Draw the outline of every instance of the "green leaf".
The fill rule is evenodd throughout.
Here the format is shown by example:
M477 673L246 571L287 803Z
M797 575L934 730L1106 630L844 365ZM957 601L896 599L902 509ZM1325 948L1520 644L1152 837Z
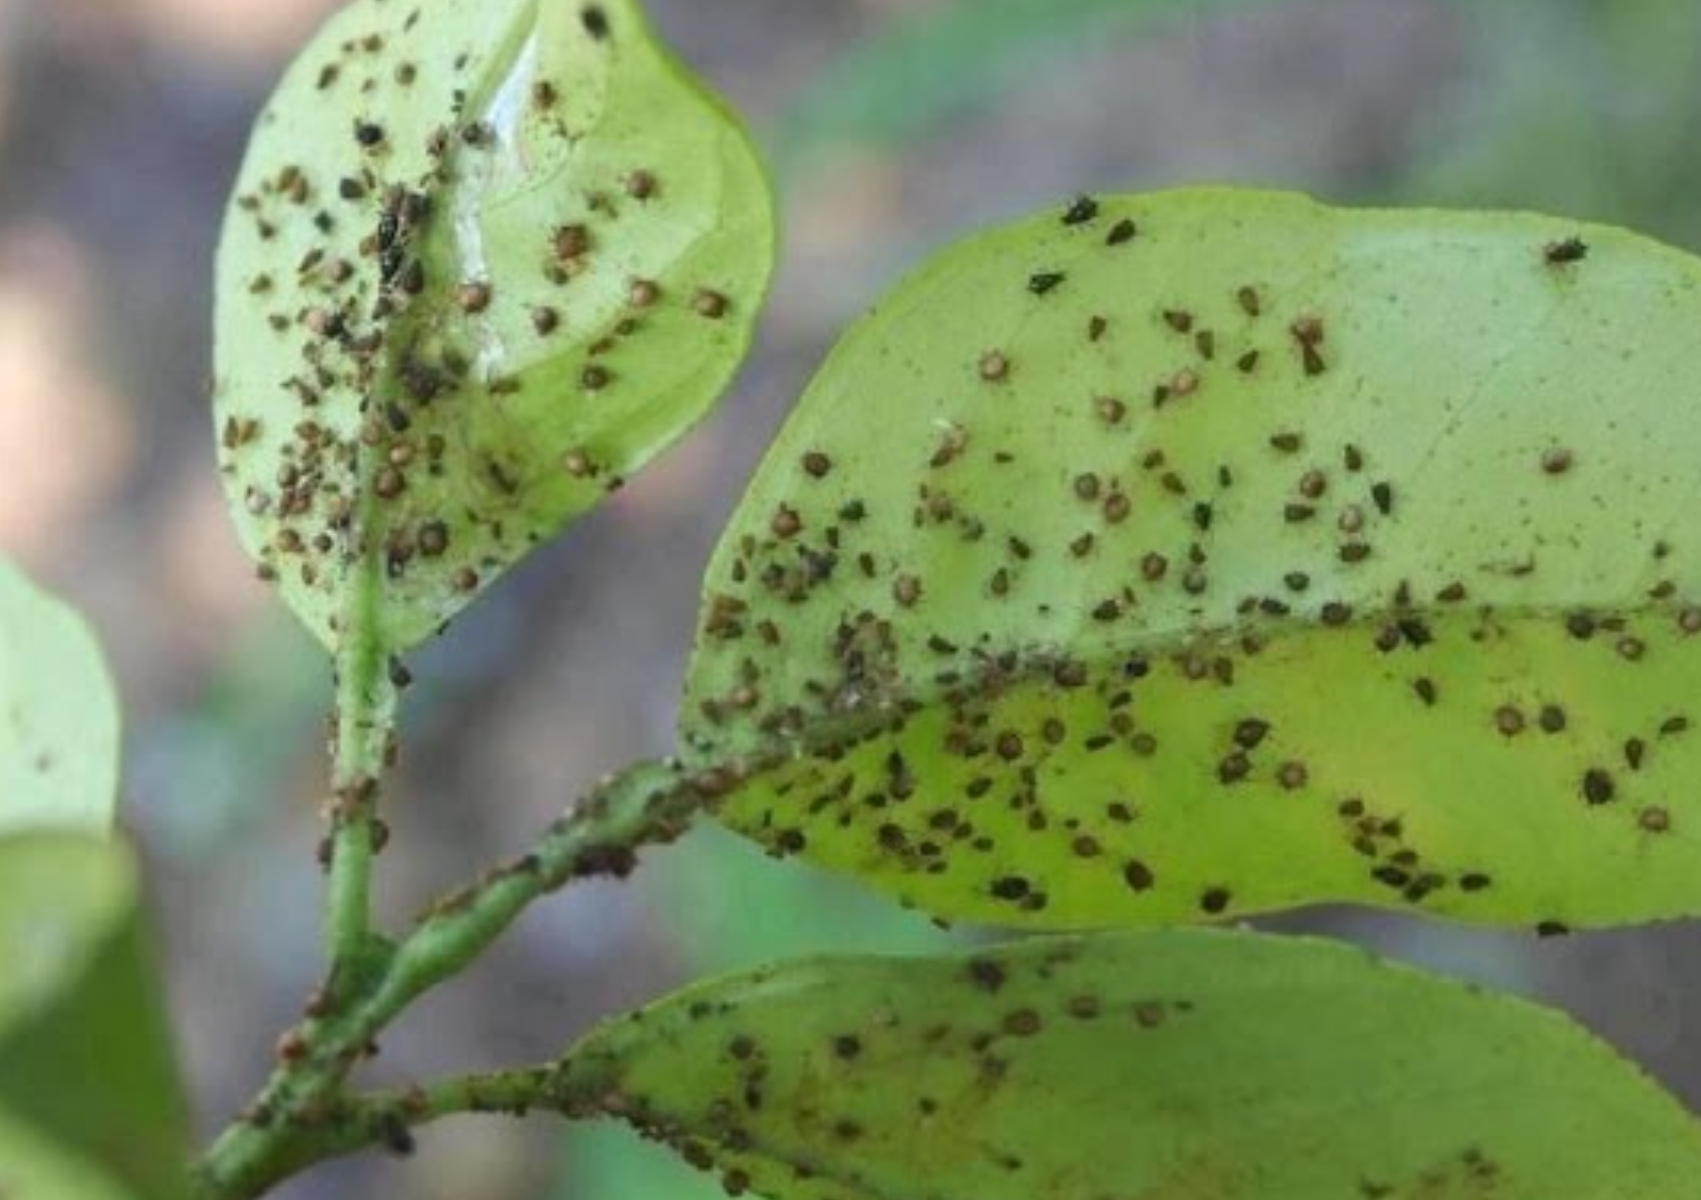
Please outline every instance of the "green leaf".
M1701 1128L1668 1096L1566 1018L1521 1002L1382 962L1335 943L1196 930L1029 941L956 959L822 959L711 982L594 1031L564 1067L563 1095L587 1095L721 1175L732 1195L747 1188L777 1200L932 1200L943 1195L1015 1200L1184 1197L1215 1200L1364 1200L1377 1197L1518 1200L1624 1200L1697 1195Z
M352 612L376 611L386 649L397 652L427 637L530 549L617 486L702 417L744 356L772 266L774 229L765 176L741 128L653 40L635 0L547 3L531 0L450 0L417 7L358 0L333 19L292 68L260 120L231 204L218 264L216 413L226 489L242 540L294 610L329 647Z
M80 615L36 587L11 564L0 558L0 834L17 829L49 827L104 832L111 828L116 798L119 755L119 712L114 685L95 637Z
M68 1153L24 1124L0 1112L0 1185L6 1196L24 1200L136 1200L132 1194L119 1188L112 1179L86 1162Z
M0 993L0 1190L16 1186L21 1197L107 1195L75 1169L124 1181L143 1200L163 1200L181 1194L187 1127L186 1107L172 1057L172 1041L137 911L138 883L135 859L123 845L68 833L43 832L0 839ZM59 1178L63 1170L65 1183L41 1182L39 1194L21 1185ZM47 1147L38 1154L14 1148L27 1142Z
M1293 195L1209 190L1086 201L972 238L935 258L849 333L815 379L754 480L710 566L684 731L729 823L781 853L805 853L941 916L1040 926L1158 924L1326 901L1403 906L1479 922L1600 925L1701 912L1701 731L1693 681L1701 664L1701 549L1692 516L1701 478L1701 386L1693 358L1701 275L1694 259L1620 231L1529 215L1333 210Z

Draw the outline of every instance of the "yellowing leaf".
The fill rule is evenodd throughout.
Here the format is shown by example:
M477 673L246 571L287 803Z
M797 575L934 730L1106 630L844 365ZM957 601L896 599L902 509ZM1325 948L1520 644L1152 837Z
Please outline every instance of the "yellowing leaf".
M1202 931L1043 939L947 959L824 959L706 983L593 1032L571 1057L558 1083L564 1102L605 1107L720 1174L732 1195L748 1189L776 1200L1356 1200L1680 1200L1701 1196L1701 1127L1636 1070L1559 1014L1378 961L1337 943Z
M1081 200L949 248L881 303L831 354L759 472L711 563L684 721L697 763L727 787L723 819L781 853L803 853L946 917L1040 926L1151 925L1332 900L1409 907L1475 921L1572 927L1701 912L1701 707L1701 546L1691 526L1701 483L1701 380L1694 359L1701 272L1692 258L1617 230L1528 215L1336 210L1282 193L1196 191Z
M744 354L772 266L772 212L763 172L738 124L654 43L635 0L449 0L416 6L357 0L334 19L297 61L260 120L232 201L218 263L216 408L226 489L243 541L294 609L329 647L354 613L374 614L386 649L399 652L431 634L534 545L591 506L689 428L723 390Z

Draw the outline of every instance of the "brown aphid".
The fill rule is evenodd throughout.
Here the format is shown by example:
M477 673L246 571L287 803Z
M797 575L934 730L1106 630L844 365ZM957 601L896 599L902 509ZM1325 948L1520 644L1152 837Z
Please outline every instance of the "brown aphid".
M695 293L692 303L693 310L704 318L717 320L725 316L729 307L729 302L726 296L720 292L708 289L700 289Z
M558 93L554 84L546 80L539 80L533 84L531 91L531 102L534 108L541 111L553 108L558 101Z
M475 314L485 311L491 302L492 289L488 282L480 281L468 281L462 283L457 291L457 302L462 311L469 314Z
M1669 810L1659 806L1650 806L1638 811L1638 824L1643 831L1654 834L1663 834L1669 832L1672 824Z
M534 330L539 336L547 336L558 329L560 322L560 315L557 309L549 306L537 306L531 310L531 319Z
M570 223L558 227L551 233L551 245L556 259L564 262L582 257L590 248L591 242L588 227L579 223Z
M447 527L442 521L428 521L420 527L418 538L419 551L428 558L440 557L448 549L450 539Z
M456 570L452 578L452 584L457 591L464 593L470 593L478 588L480 581L478 573L470 567L463 567Z
M913 607L921 599L923 588L921 581L914 575L905 574L898 577L893 583L893 598L901 606L907 608Z
M1525 728L1525 718L1519 709L1509 704L1497 709L1494 715L1495 728L1505 737L1513 737L1523 732Z
M612 380L611 372L606 368L597 364L586 365L580 373L580 382L583 389L587 391L598 391L604 389Z
M658 190L657 180L653 172L645 169L631 171L626 177L624 183L626 192L631 198L642 201L652 198Z
M803 528L802 518L797 510L782 504L776 510L770 521L770 530L777 538L786 539L796 536Z
M657 303L661 294L660 286L653 281L645 279L635 279L630 282L628 289L628 301L634 308L649 308Z
M801 464L805 472L814 479L824 479L831 473L833 466L832 459L825 453L818 451L805 452L801 459Z
M1581 791L1587 803L1592 806L1600 806L1612 802L1616 796L1616 784L1610 773L1600 768L1591 768L1585 772L1581 782Z
M1541 470L1550 475L1558 475L1563 474L1569 470L1573 464L1573 455L1570 450L1562 447L1551 447L1543 452L1540 460Z
M1137 860L1130 860L1123 866L1123 880L1131 890L1137 893L1149 891L1155 886L1155 875L1149 867Z
M1007 379L1011 370L1009 359L1000 351L988 351L981 356L978 363L978 372L981 379L987 382L1001 382Z
M1100 418L1107 424L1113 425L1121 423L1127 414L1127 407L1124 402L1113 397L1100 397L1095 402L1095 407Z

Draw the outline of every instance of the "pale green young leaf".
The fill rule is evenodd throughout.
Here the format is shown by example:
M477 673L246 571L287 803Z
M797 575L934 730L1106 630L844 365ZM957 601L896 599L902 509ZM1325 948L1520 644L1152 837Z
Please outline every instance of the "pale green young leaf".
M0 558L0 833L27 828L65 828L100 833L111 829L116 800L119 759L119 714L115 688L99 645L83 618L36 586L14 566Z
M35 1199L23 1183L40 1184L42 1196L106 1195L96 1187L100 1177L122 1182L141 1200L167 1200L180 1195L188 1134L187 1115L155 969L143 935L135 858L122 843L62 832L39 832L0 838L0 1033L0 1192Z
M591 1033L564 1068L563 1095L587 1096L720 1175L732 1195L747 1189L775 1200L1113 1200L1364 1200L1425 1197L1440 1200L1684 1200L1701 1197L1701 1126L1635 1068L1558 1013L1383 962L1337 943L1196 930L1035 940L948 959L832 959L795 963L700 985Z
M636 0L452 0L409 7L393 0L358 0L339 13L298 59L261 117L234 192L218 261L216 409L226 490L242 540L294 610L328 646L354 611L375 611L384 647L394 653L425 639L538 542L590 507L696 422L725 387L745 352L772 266L773 218L764 172L738 123L655 43Z
M1327 901L1403 906L1480 922L1579 927L1701 912L1701 729L1693 684L1701 659L1701 544L1692 525L1701 483L1700 263L1625 232L1532 215L1330 209L1294 195L1208 190L1082 201L967 240L924 266L847 335L807 391L741 504L711 564L683 723L694 757L727 796L723 819L782 853L805 853L943 917L1043 926L1158 924Z

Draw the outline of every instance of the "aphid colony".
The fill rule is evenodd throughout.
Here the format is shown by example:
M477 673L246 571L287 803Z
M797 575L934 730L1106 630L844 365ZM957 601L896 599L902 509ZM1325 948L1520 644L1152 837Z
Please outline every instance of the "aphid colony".
M725 801L722 817L774 848L882 873L905 898L981 896L969 910L999 921L1092 919L1111 895L1160 921L1278 907L1324 895L1469 913L1474 896L1522 907L1544 933L1567 927L1538 880L1504 878L1483 868L1470 839L1562 827L1591 854L1594 839L1633 851L1672 830L1675 782L1698 764L1681 704L1641 711L1623 695L1678 696L1701 610L1680 601L1680 566L1664 540L1638 546L1653 586L1612 612L1541 605L1543 582L1577 569L1532 517L1568 488L1600 487L1584 447L1532 430L1500 525L1471 527L1460 552L1411 553L1426 533L1408 514L1446 510L1393 421L1366 424L1342 399L1378 384L1352 375L1357 327L1342 335L1326 304L1251 274L1201 295L1192 280L1111 288L1094 281L1095 255L1122 255L1101 279L1139 279L1141 245L1165 234L1160 217L1083 197L1065 209L1058 234L1030 234L1038 264L1001 263L1015 336L999 341L997 318L956 322L912 295L896 302L920 324L929 356L910 379L868 379L887 416L878 450L859 443L869 427L844 415L865 399L849 367L817 401L835 420L793 423L728 538L711 579L688 725L707 755L793 758ZM1193 845L1249 846L1238 869L1203 875ZM1524 267L1536 279L1583 256L1535 244ZM1283 869L1285 844L1297 859L1332 863L1299 880ZM1360 744L1363 729L1403 729L1398 744ZM1184 302L1149 297L1162 286L1195 292ZM1434 420L1446 435L1459 421L1445 402ZM927 430L906 448L902 429Z
M273 394L218 384L224 469L237 479L244 506L266 535L256 550L262 577L323 594L334 626L344 583L357 560L380 564L390 590L443 612L459 603L429 597L472 593L562 519L621 483L619 464L605 463L592 443L543 444L537 429L596 428L595 418L564 419L577 406L643 403L623 378L622 363L639 361L630 346L659 314L684 312L712 342L733 301L710 282L621 277L611 302L606 279L631 257L618 247L649 222L669 220L665 163L643 161L580 178L560 191L560 220L535 231L536 249L527 268L495 272L482 261L477 225L483 204L547 142L574 140L571 78L533 78L523 111L500 122L472 101L504 65L489 47L471 46L440 65L442 37L427 6L419 6L396 33L347 37L310 77L328 112L348 113L341 169L323 175L283 158L297 132L264 123L239 185L227 256L265 265L240 280L248 305L243 318L276 339L263 353L280 366ZM602 5L581 8L581 37L611 45L618 33ZM422 117L438 92L450 97L438 125Z

